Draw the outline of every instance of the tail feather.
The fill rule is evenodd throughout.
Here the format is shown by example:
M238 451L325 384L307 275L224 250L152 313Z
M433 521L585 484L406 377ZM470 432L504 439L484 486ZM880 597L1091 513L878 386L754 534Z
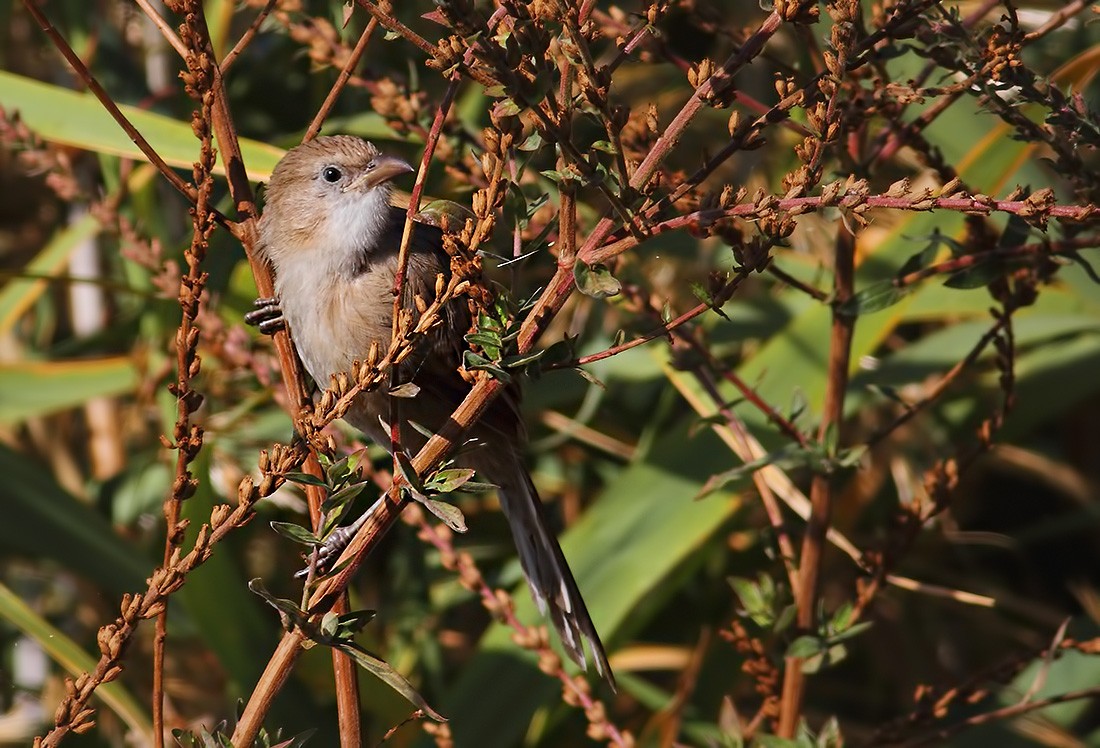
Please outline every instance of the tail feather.
M512 531L520 562L533 597L541 613L549 617L571 659L587 671L588 665L584 644L588 646L598 674L615 690L615 681L602 644L568 564L554 535L547 526L537 492L524 468L519 464L512 472L516 480L501 483L499 492L500 502Z

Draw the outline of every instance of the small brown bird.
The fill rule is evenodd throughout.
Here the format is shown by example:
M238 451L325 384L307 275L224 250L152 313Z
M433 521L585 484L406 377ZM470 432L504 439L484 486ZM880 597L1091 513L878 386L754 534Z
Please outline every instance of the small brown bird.
M290 150L276 167L267 187L266 204L260 226L260 251L274 266L277 303L302 362L316 382L325 387L332 375L349 371L353 361L365 359L373 341L384 351L391 338L393 292L405 211L391 206L392 178L414 171L404 160L380 153L373 144L352 136L321 137ZM518 392L513 388L495 400L469 435L479 444L457 460L497 486L501 505L512 531L522 567L535 601L544 615L548 614L571 658L586 669L585 641L599 673L614 689L614 680L601 642L558 543L547 526L539 498L524 463L526 436L517 401ZM434 330L402 368L421 389L415 399L399 398L400 417L437 431L469 390L458 372L469 320L465 309L448 303L445 323ZM439 229L417 224L411 242L406 289L428 301L434 298L436 275L449 271ZM360 396L344 418L379 444L391 446L380 419L389 422L392 400L386 385ZM402 446L416 450L425 442L421 434L401 423Z

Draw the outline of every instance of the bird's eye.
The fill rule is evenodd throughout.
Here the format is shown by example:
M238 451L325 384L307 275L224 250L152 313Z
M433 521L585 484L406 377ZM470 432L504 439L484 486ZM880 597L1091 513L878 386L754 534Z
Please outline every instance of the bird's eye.
M321 175L324 180L330 184L338 182L343 176L342 170L334 166L327 166L322 170Z
M374 161L369 161L365 167L365 170L369 171L373 170L376 166L376 162Z

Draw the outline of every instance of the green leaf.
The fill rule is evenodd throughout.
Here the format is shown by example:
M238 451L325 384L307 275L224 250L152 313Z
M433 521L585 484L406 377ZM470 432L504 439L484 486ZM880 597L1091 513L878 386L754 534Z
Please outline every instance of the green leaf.
M853 625L829 637L829 644L835 644L852 638L873 626L873 621L864 621Z
M3 500L5 519L0 524L0 544L10 555L21 554L34 558L47 558L112 594L119 595L142 587L151 567L143 552L120 536L108 520L89 504L78 500L62 488L50 472L36 460L0 443L0 473L3 477Z
M463 337L468 343L482 347L488 355L495 359L499 356L500 349L502 348L502 341L499 333L478 331L478 332L468 334Z
M475 473L474 469L458 468L441 470L435 473L427 484L427 488L438 493L449 493L459 489L471 479Z
M482 493L499 489L499 485L495 484L482 482L468 481L462 485L462 491L466 493Z
M56 628L5 585L0 584L0 616L15 628L38 643L40 647L74 679L87 672L92 672L96 666L99 653L92 657L64 632ZM101 684L96 690L96 696L106 704L136 736L151 745L153 740L153 731L151 719L145 709L125 686L123 680Z
M920 270L928 266L935 260L939 253L940 249L940 242L938 238L929 242L927 246L923 249L909 257L901 267L897 273L898 277L903 277Z
M520 355L507 356L500 361L503 368L520 368L540 359L546 351L541 349L526 354Z
M459 508L452 504L434 499L428 498L421 502L429 511L456 532L463 533L467 532L467 527L464 516Z
M842 644L836 644L829 647L824 651L810 657L802 662L802 672L808 674L812 674L837 664L847 657L847 648Z
M354 500L369 484L365 481L346 486L335 493L321 505L321 512L324 519L320 534L321 538L327 539L335 529L339 526L349 513L354 504Z
M814 636L805 635L797 638L790 644L785 653L784 656L788 658L793 658L806 659L825 651L826 645L824 641L819 638Z
M329 485L322 479L314 475L302 472L288 472L284 474L286 480L303 485L312 485L328 489Z
M326 473L328 480L331 485L336 485L354 473L363 455L363 451L357 451L345 456L334 463L325 467ZM317 456L323 467L328 459L328 458L322 454Z
M463 364L466 368L472 370L484 370L488 371L496 378L501 380L506 383L511 381L511 375L498 365L471 351L468 350L464 352Z
M847 629L851 621L851 618L854 612L854 605L849 601L844 601L837 609L834 613L829 623L829 630L833 632L841 632Z
M410 702L422 710L438 723L448 721L432 708L404 677L383 660L374 656L364 649L353 642L343 641L335 647L353 659L362 668L381 680L403 696Z
M493 116L497 118L507 116L513 116L519 114L522 110L519 104L509 98L498 101L493 108Z
M865 288L853 295L850 299L840 306L840 313L849 316L859 316L884 310L900 302L909 292L907 288L900 288L892 281L881 281Z
M616 295L621 292L621 284L604 265L590 266L578 260L574 265L574 277L578 290L587 295L596 298L605 298Z
M297 524L276 521L272 521L270 525L275 532L284 537L294 542L311 547L315 547L321 545L321 541L309 530Z
M337 628L341 632L356 634L362 631L368 623L377 616L377 611L371 610L352 611L342 615L337 618Z
M1003 274L1003 267L1002 263L991 261L982 261L975 265L953 274L943 283L945 287L961 290L981 288L987 286L994 280Z
M9 115L17 111L28 127L45 140L91 151L145 161L145 156L91 93L80 93L61 87L43 83L0 70L0 100ZM176 120L136 107L120 105L121 111L169 166L190 171L198 153L198 146L189 121ZM281 149L255 140L240 139L243 158L250 180L257 181L267 178L285 152ZM224 175L224 162L219 157L215 170Z
M612 649L621 632L638 630L661 611L666 601L680 589L674 581L703 556L698 551L711 542L719 543L729 519L743 505L736 494L719 501L690 502L707 475L719 469L728 458L712 433L687 440L688 418L680 423L663 431L650 449L613 477L599 497L561 538L561 546L603 641ZM512 640L512 628L493 623L457 681L448 689L444 703L447 712L463 716L452 724L456 745L475 745L479 748L508 748L521 744L530 727L530 717L560 693L560 685L539 671L533 655L517 649ZM516 594L516 617L525 623L542 622L530 595L523 588ZM522 579L518 564L513 565L514 579ZM510 704L506 711L498 707L503 699Z
M361 481L345 486L334 493L321 504L321 512L327 513L344 507L348 504L355 498L370 484L369 481Z
M49 281L41 276L52 276L62 274L67 268L69 259L73 252L86 241L99 234L102 228L98 219L91 213L87 213L75 222L57 231L46 246L39 251L32 260L23 267L23 273L29 277L11 279L0 290L0 334L6 334L19 319L34 303L49 286Z
M457 231L462 229L468 219L475 219L476 217L468 208L454 201L442 199L429 201L422 207L416 217L419 222L445 230Z
M298 626L307 630L311 628L308 617L295 601L276 597L266 590L260 578L254 578L247 583L249 589L278 611L285 627Z
M776 633L781 633L787 630L791 624L795 621L797 613L797 608L793 603L784 607L777 617L776 615L775 621L772 626L772 630Z
M32 417L41 416L78 406L94 398L115 396L132 392L140 381L134 360L130 357L45 362L26 361L0 365L0 392L11 394L0 398L0 424L10 425Z
M409 487L413 490L415 494L423 494L424 488L424 484L413 465L411 460L408 455L401 451L395 451L394 456L401 473Z
M737 467L712 476L704 485L697 498L702 498L735 482L745 479L749 474L769 465L774 465L786 470L798 467L817 468L823 456L820 449L812 445L807 449L796 443L791 443L773 452Z
M528 152L535 151L542 147L543 141L541 134L535 129L517 148L521 151Z

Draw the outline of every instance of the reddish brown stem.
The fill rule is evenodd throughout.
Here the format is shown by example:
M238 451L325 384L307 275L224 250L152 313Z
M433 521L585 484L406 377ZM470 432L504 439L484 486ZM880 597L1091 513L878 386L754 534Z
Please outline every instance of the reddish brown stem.
M197 191L170 168L130 121L126 117L86 67L80 58L56 29L33 0L24 0L24 5L35 20L66 59L83 82L135 144L176 190L186 197L189 202L194 203L197 198Z
M844 400L849 376L849 366L855 318L840 311L853 294L854 274L855 238L841 224L838 228L834 274L835 297L825 398L818 436L818 441L825 444L831 431L839 429L843 413ZM796 598L798 628L804 632L813 632L822 555L830 522L832 499L832 480L826 473L816 473L811 484L811 512L803 541L799 563L800 575ZM802 658L790 657L786 661L778 733L782 737L791 738L795 736L800 719L805 686Z
M320 132L324 122L330 113L351 75L351 71L358 65L367 47L369 40L378 24L377 20L373 16L358 39L357 43L322 105L312 121L303 138L303 142L307 142L315 138Z
M249 28L242 36L235 45L225 56L220 65L221 73L224 75L232 65L240 54L251 42L254 38L263 22L274 8L278 0L268 0L266 4L260 11L255 18Z

